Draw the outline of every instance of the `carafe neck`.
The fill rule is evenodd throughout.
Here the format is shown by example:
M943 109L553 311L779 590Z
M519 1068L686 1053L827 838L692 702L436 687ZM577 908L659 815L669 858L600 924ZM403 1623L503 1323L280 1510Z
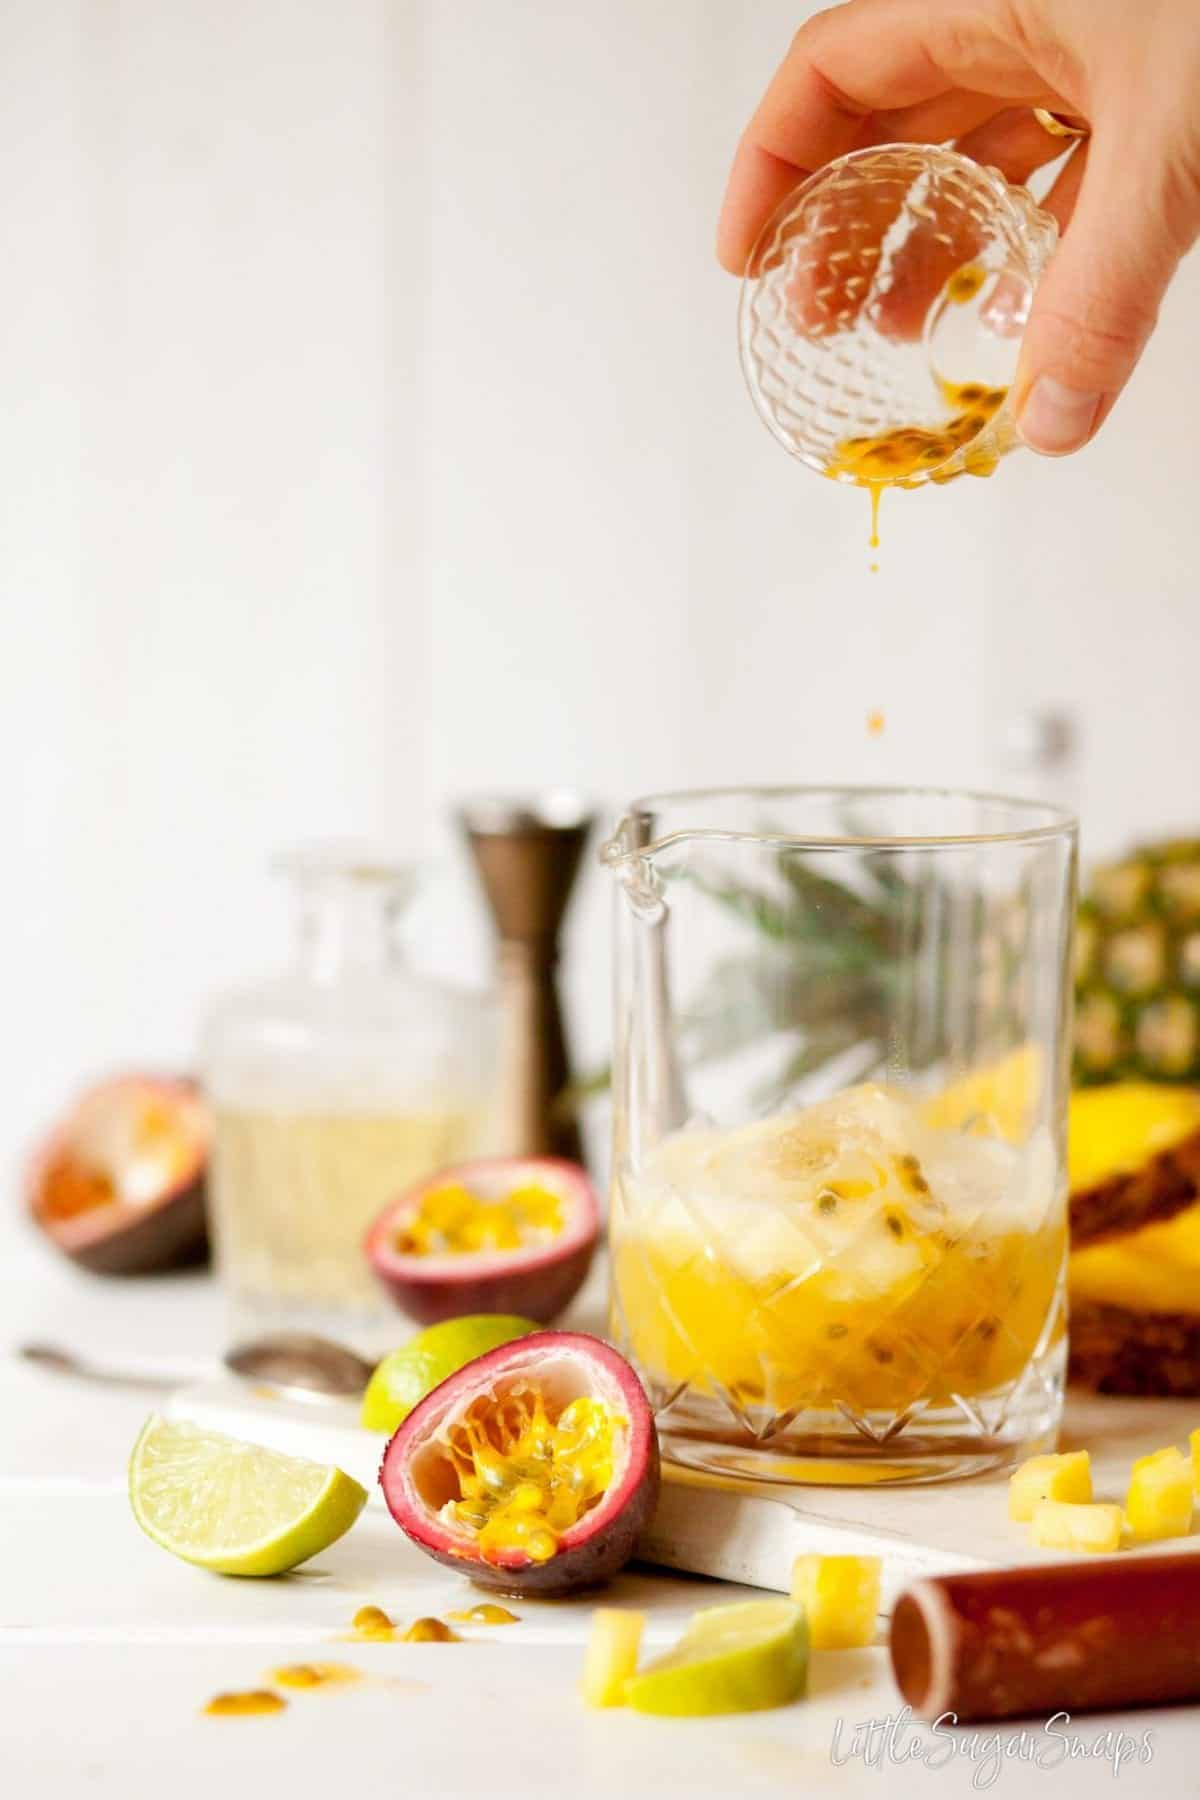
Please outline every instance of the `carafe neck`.
M360 860L341 861L324 857L302 856L287 859L283 866L295 885L298 903L295 960L299 971L312 981L333 982L347 975L388 971L403 961L398 928L414 884L409 870Z

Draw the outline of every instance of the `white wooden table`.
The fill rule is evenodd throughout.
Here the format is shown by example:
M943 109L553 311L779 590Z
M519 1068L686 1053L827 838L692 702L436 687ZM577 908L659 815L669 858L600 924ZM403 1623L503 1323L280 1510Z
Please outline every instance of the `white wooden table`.
M899 1796L980 1792L983 1776L962 1751L938 1770L885 1757L881 1767L831 1756L839 1720L843 1758L858 1722L894 1715L899 1705L883 1649L814 1656L810 1698L780 1711L717 1720L667 1721L584 1709L575 1692L592 1601L514 1604L518 1625L474 1632L456 1646L339 1643L357 1606L373 1601L402 1621L468 1606L479 1597L464 1581L413 1551L379 1506L370 1506L350 1536L294 1576L271 1582L221 1580L177 1563L141 1537L124 1493L126 1457L151 1400L58 1378L18 1362L12 1347L24 1338L54 1338L115 1362L172 1367L183 1380L206 1374L221 1336L220 1297L202 1276L122 1283L86 1278L22 1235L0 1237L0 1795L20 1800L75 1794L237 1800L267 1791L299 1800L370 1796L604 1797L650 1794ZM1064 1799L1110 1793L1180 1795L1200 1793L1195 1709L1076 1720L1070 1728L1090 1747L1107 1732L1152 1733L1153 1765L1125 1767L1116 1782L1104 1760L1073 1760L1055 1768L1005 1761L987 1791ZM216 1691L259 1686L277 1663L316 1658L354 1663L369 1678L345 1688L293 1693L285 1713L249 1718L206 1718L201 1708ZM746 1589L640 1569L621 1577L606 1598L649 1612L651 1645L671 1642L694 1606L744 1596ZM961 1731L959 1744L981 1754L990 1731ZM1060 1749L1035 1726L1027 1728L1042 1758ZM952 1506L950 1490L925 1490L930 1507Z

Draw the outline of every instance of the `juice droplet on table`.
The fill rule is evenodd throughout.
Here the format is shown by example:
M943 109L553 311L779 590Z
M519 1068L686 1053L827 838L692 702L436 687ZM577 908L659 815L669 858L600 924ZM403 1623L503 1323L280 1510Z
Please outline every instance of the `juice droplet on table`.
M400 1641L407 1642L460 1642L460 1638L442 1620L432 1617L424 1617L418 1619L404 1632Z
M361 1672L349 1665L337 1663L298 1663L279 1667L272 1672L269 1678L278 1686L300 1689L310 1689L355 1681L361 1678Z
M268 1690L262 1689L217 1694L204 1708L205 1714L213 1716L244 1716L274 1713L285 1709L288 1703L282 1696Z
M491 1603L482 1603L467 1610L449 1612L448 1618L458 1621L478 1624L499 1625L518 1622L518 1616L502 1606Z
M369 1641L397 1641L397 1632L389 1615L380 1608L372 1604L358 1608L352 1619L352 1630L356 1636Z

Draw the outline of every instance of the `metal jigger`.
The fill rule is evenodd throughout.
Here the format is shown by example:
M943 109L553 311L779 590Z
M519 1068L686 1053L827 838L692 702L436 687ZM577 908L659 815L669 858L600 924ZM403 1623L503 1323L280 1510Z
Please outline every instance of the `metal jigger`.
M574 1111L561 1104L571 1073L556 978L559 932L594 818L575 796L552 793L534 797L478 797L461 805L457 814L473 856L499 939L497 968L502 1031L494 1148L499 1155L551 1154L581 1161L581 1139Z

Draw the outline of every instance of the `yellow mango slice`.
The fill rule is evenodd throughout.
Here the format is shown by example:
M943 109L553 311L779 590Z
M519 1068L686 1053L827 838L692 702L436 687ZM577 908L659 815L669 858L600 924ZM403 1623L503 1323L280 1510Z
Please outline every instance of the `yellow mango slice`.
M581 1688L583 1698L588 1705L599 1708L624 1705L626 1683L636 1672L640 1645L646 1622L646 1616L639 1612L601 1607L594 1612L586 1653Z
M1194 1466L1173 1445L1138 1459L1133 1465L1126 1503L1126 1513L1131 1533L1137 1541L1146 1541L1186 1535L1191 1529L1194 1492Z
M1035 1503L1031 1523L1032 1542L1043 1548L1094 1553L1112 1553L1120 1548L1122 1528L1122 1510L1118 1505L1077 1503L1045 1499Z
M1085 1504L1092 1500L1090 1457L1086 1450L1066 1453L1041 1455L1028 1460L1015 1470L1009 1481L1009 1518L1024 1523L1031 1520L1037 1503L1046 1500Z
M874 1641L880 1594L881 1559L870 1556L804 1554L796 1558L792 1573L791 1598L806 1610L810 1647L818 1650L868 1647Z

